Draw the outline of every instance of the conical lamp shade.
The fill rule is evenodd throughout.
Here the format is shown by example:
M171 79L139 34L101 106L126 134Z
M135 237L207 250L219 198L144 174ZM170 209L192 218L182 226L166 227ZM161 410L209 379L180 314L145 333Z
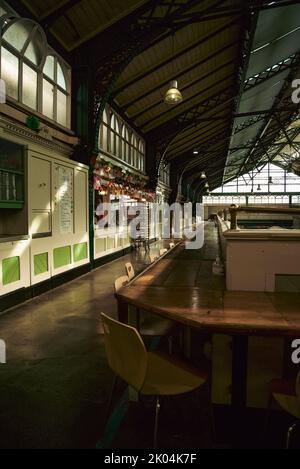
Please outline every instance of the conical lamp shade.
M170 87L166 93L164 100L165 103L171 105L176 104L182 101L183 99L181 92L178 89L178 85L176 80L174 80L170 82Z

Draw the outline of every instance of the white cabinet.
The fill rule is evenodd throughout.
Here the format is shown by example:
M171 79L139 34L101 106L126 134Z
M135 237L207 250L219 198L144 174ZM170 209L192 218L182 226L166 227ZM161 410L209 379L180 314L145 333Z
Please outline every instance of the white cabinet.
M50 233L52 229L51 204L52 193L51 188L51 162L36 155L32 154L29 155L28 170L28 183L29 205L29 230L30 234L35 235L39 234Z

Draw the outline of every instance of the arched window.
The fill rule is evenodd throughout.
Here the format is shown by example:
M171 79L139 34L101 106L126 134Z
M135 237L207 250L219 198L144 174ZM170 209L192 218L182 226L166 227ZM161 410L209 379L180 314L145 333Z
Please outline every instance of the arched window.
M115 134L116 118L114 114L111 115L110 131L111 129L110 142L110 149L111 153L115 154Z
M127 127L126 126L125 135L126 143L125 160L126 162L130 163L131 156L130 141L130 137L129 132Z
M108 149L108 122L107 111L108 110L104 109L102 117L102 121L100 129L100 133L99 146L102 150L107 151Z
M48 55L43 69L43 114L59 123L60 124L66 127L69 119L68 112L68 103L69 97L66 77L58 58L53 55Z
M111 117L110 126L110 152L116 156L119 156L119 126L118 121L116 116L112 113Z
M126 160L126 137L125 133L126 127L124 123L122 126L121 132L120 155L121 159Z
M145 160L144 143L143 144L142 140L139 140L138 150L139 166L138 170L139 169L144 172L145 170Z
M132 133L131 142L131 165L135 167L137 167L137 139L134 133Z
M55 53L49 50L43 29L33 20L17 18L7 15L0 17L1 43L1 78L5 81L7 97L15 100L43 114L64 126L69 126L70 116L70 81L67 75L67 67L58 58Z

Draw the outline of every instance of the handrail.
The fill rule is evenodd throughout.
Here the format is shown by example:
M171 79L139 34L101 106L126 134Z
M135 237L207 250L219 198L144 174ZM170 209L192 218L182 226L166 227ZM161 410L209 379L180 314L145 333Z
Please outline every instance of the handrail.
M300 208L287 208L277 207L279 208L273 207L253 207L233 205L229 209L225 209L223 213L230 213L230 229L237 229L237 213L240 212L263 213L269 213L290 214L296 214L300 216Z

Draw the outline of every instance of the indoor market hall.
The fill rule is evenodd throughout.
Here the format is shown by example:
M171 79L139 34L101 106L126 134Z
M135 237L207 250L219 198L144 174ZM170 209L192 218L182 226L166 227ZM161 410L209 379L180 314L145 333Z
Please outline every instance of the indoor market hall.
M0 0L0 449L100 449L100 462L134 467L143 464L201 464L204 450L299 450L300 446L300 0L44 0Z

